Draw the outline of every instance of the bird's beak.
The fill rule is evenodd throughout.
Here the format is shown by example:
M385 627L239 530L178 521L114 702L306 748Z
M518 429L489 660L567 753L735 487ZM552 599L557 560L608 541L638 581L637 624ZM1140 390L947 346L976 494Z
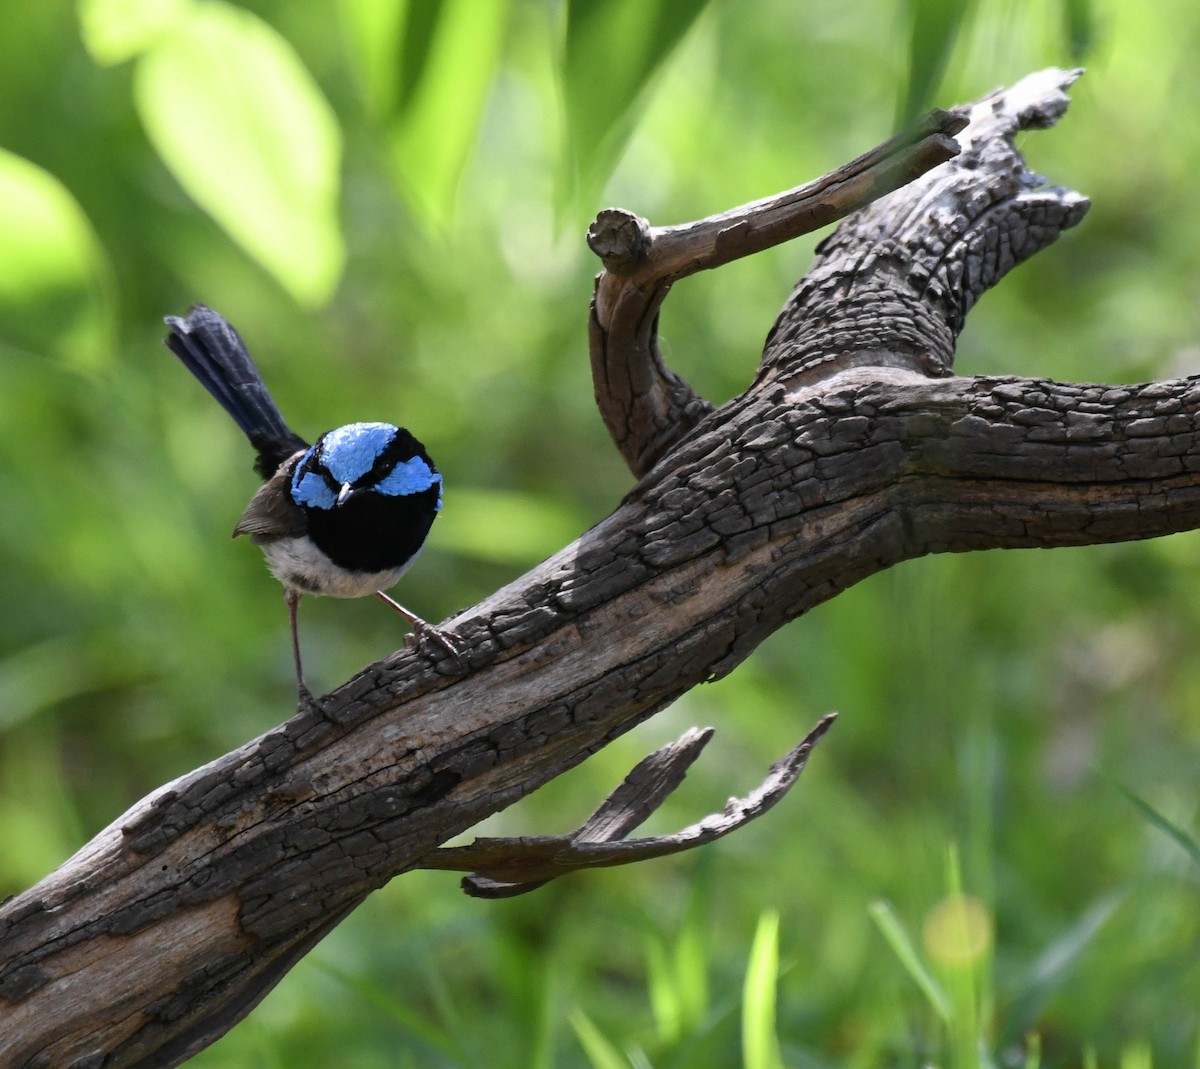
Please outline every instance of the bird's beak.
M336 507L340 507L346 504L358 491L348 483L343 483L338 494L336 501Z

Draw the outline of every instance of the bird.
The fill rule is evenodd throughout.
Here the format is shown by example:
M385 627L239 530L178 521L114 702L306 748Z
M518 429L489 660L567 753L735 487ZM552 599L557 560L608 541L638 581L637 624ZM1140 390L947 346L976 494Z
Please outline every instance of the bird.
M385 593L413 564L442 505L443 477L423 446L406 428L385 422L355 422L323 433L311 445L288 426L271 396L240 335L224 317L204 304L193 304L185 317L167 316L166 345L228 413L256 450L255 471L265 480L234 525L233 538L245 534L263 550L270 573L282 584L289 618L298 695L301 706L314 700L304 678L298 627L298 605L303 594L347 598L375 596L407 620L414 631L407 643L436 642L461 664L460 646L445 631L426 622Z

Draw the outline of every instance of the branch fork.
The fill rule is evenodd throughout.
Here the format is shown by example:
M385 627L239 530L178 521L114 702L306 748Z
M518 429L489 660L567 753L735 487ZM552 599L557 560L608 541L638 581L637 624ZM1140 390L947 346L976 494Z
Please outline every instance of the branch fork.
M641 761L583 825L568 835L512 838L478 838L468 845L439 849L419 862L419 868L473 872L463 879L463 891L477 898L511 897L537 889L554 878L590 868L615 866L671 855L712 842L740 828L773 807L797 781L814 746L834 722L836 713L824 716L802 741L772 766L765 780L745 799L730 799L724 810L673 834L628 840L627 834L642 824L679 785L714 733L713 728L694 728Z

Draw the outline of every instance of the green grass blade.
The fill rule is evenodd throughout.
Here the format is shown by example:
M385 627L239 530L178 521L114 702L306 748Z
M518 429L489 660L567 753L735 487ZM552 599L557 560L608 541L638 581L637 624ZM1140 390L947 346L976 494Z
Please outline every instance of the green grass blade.
M570 1023L593 1069L630 1069L630 1062L601 1032L581 1008L577 1007L570 1014Z
M1139 811L1149 824L1157 828L1174 841L1185 851L1194 863L1200 866L1200 844L1191 834L1168 818L1143 798L1121 784L1117 784L1118 789Z
M1124 899L1125 891L1107 894L1094 903L1080 918L1053 941L1034 963L1024 984L1014 999L998 1043L1000 1049L1016 1042L1033 1027L1042 1008L1064 982L1094 937L1107 922Z
M922 992L942 1022L949 1024L951 1015L950 1001L946 993L924 963L915 945L890 904L885 901L879 900L869 905L869 913L901 963Z
M665 1044L674 1044L679 1040L682 1029L682 1011L676 979L668 964L667 953L660 939L649 937L646 946L646 961L648 994L655 1022L655 1029L658 1040Z
M742 1040L745 1069L783 1069L776 1029L775 1005L778 975L778 942L779 914L774 911L765 911L760 917L752 945L743 992Z

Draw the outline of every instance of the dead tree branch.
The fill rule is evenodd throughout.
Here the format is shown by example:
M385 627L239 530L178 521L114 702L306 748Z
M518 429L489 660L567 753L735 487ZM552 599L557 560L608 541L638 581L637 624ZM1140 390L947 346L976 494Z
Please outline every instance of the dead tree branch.
M827 714L802 742L772 766L765 781L745 799L731 799L721 814L715 814L675 834L632 840L623 837L643 822L682 781L687 770L712 737L713 729L692 729L680 739L645 758L579 829L569 835L502 839L478 839L466 846L440 849L421 861L420 868L475 872L463 880L464 891L473 896L491 898L510 897L537 889L553 878L588 868L612 866L666 856L709 843L745 825L774 806L796 782L813 747L833 723L835 714Z
M726 675L777 628L867 576L922 553L1008 546L1051 546L1150 537L1200 526L1200 382L1190 379L1117 387L1016 378L955 378L951 373L954 338L981 292L1083 217L1087 201L1030 175L1012 141L1018 130L1050 125L1063 113L1074 74L1048 70L972 106L956 159L946 137L962 120L952 112L814 186L689 226L657 230L629 220L630 253L600 223L592 236L607 265L597 284L591 330L597 399L620 450L641 480L613 514L559 553L451 622L469 661L465 674L443 672L431 652L403 650L361 672L315 707L143 799L42 882L0 907L0 1064L26 1067L171 1066L204 1047L244 1016L297 960L373 890L405 870L438 862L437 847L573 766L698 683ZM665 367L654 343L657 312L672 280L784 239L896 188L842 224L778 317L751 388L720 409L699 398ZM624 861L640 842L623 838L691 759L689 745L664 757L643 800L617 798L563 845L564 867L539 845L470 846L457 858L509 890L600 859ZM804 759L798 750L746 806L764 806Z

